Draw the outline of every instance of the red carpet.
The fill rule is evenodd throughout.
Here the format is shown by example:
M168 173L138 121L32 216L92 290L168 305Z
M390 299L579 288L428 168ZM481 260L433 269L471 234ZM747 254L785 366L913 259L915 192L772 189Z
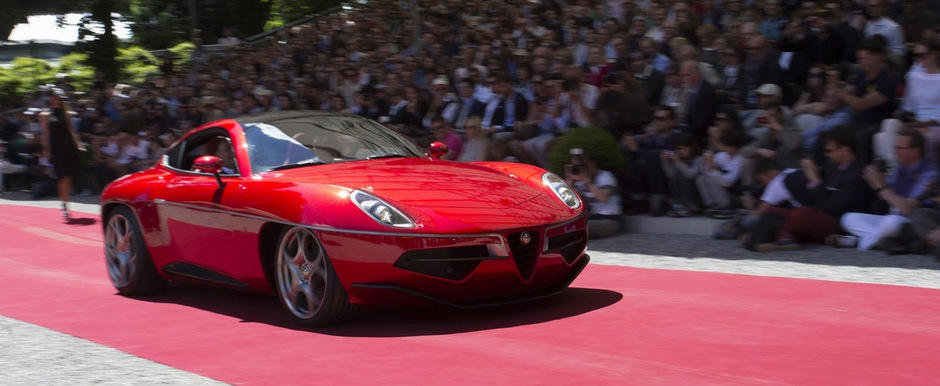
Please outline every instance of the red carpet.
M940 291L906 287L590 265L564 296L546 302L474 312L459 312L443 309L416 311L367 311L350 325L322 330L299 330L287 322L274 298L195 286L173 286L165 295L144 299L129 299L116 295L106 276L100 242L100 224L63 225L55 210L0 205L0 314L84 338L171 366L231 383L272 384L340 383L413 384L517 383L584 384L664 383L671 384L736 383L887 384L926 384L940 380Z

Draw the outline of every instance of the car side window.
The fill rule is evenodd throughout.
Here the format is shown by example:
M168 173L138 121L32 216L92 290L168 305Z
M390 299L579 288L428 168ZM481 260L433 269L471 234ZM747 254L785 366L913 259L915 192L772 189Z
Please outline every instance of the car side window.
M213 155L219 157L222 162L222 175L239 175L237 163L233 146L230 139L225 131L220 129L216 130L210 129L184 141L177 147L168 152L168 166L177 169L185 171L193 171L193 163L196 158L207 155ZM181 153L177 155L173 153Z

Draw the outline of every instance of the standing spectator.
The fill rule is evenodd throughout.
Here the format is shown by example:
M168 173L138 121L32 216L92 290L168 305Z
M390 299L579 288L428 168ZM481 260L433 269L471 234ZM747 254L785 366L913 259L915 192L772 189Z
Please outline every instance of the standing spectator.
M856 126L859 149L858 155L866 161L871 159L871 153L872 135L878 131L881 121L890 118L895 108L897 82L888 71L885 61L884 40L876 36L863 41L857 52L859 71L853 84L855 88L854 93L845 91L839 92L835 96L854 110L853 124Z
M757 102L755 91L760 85L767 84L780 84L781 76L781 70L778 61L778 56L769 49L766 37L761 36L755 36L750 38L746 41L747 49L747 56L743 66L742 81L746 96L745 104L749 106L755 106Z
M766 38L775 40L780 38L783 28L787 21L785 17L782 14L781 0L765 0L763 3L763 8L765 16L759 25L759 32Z
M867 0L867 8L869 17L864 29L865 36L869 38L879 35L883 36L886 40L890 51L899 58L905 56L905 39L903 30L900 25L890 18L885 15L885 0Z
M684 61L680 66L680 75L683 86L689 93L688 97L686 119L686 129L699 138L703 140L707 137L707 129L712 125L718 104L717 95L713 86L702 79L699 63L694 61Z
M842 227L853 236L838 237L839 245L849 246L855 241L859 250L866 250L873 247L884 238L896 236L904 224L910 222L909 216L918 205L918 198L937 180L938 174L935 166L924 159L925 139L919 132L913 129L903 129L898 135L895 148L899 166L888 175L876 165L869 165L864 172L865 180L878 196L892 207L888 215L879 215L863 213L846 213L841 219Z

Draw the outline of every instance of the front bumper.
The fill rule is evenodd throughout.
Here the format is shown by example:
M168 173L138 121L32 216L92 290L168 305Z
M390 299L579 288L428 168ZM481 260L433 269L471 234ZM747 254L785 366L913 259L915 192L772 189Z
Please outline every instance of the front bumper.
M318 232L321 242L349 296L350 301L355 304L385 304L420 303L431 301L457 307L476 307L525 301L557 294L575 279L590 259L585 253L587 239L586 218L582 216L570 222L498 231L490 234L442 236L380 235L347 234L324 231Z

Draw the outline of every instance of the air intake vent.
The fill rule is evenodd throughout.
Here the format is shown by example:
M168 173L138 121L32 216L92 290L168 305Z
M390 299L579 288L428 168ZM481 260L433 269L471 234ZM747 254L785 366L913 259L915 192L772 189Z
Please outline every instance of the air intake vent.
M587 239L586 231L582 229L577 231L555 236L549 238L547 250L551 252L557 251L562 254L565 261L570 264L579 257L581 251L583 251L586 245Z

